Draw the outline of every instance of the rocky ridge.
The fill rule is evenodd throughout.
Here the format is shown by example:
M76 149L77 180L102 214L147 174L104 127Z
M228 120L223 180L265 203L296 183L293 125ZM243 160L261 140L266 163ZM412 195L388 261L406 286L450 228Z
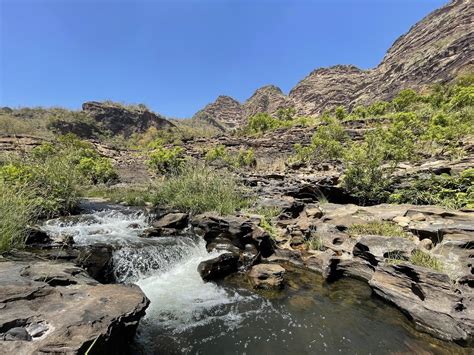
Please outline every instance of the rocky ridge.
M193 117L197 119L204 112L209 120L213 120L225 130L227 121L233 123L229 126L233 128L238 124L243 124L249 116L259 112L274 114L279 107L294 107L299 115L313 116L341 105L349 109L361 104L370 104L377 100L390 100L402 89L411 88L422 90L427 86L437 82L450 82L460 73L472 69L474 62L472 43L474 42L474 31L472 27L472 18L474 14L474 6L470 0L453 0L448 4L433 12L416 24L405 34L398 38L387 52L381 63L375 69L363 70L351 65L339 65L315 70L297 84L286 97L277 86L269 85L259 89L242 105L228 97L225 102L218 99L220 105L210 104ZM231 110L235 116L227 116Z

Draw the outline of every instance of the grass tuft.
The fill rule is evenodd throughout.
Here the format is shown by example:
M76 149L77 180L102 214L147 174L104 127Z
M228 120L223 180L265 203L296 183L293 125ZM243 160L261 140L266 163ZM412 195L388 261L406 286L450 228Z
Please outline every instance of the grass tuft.
M393 237L406 237L408 233L404 231L402 227L394 223L385 221L370 221L363 224L355 224L349 227L348 231L350 235L375 235Z

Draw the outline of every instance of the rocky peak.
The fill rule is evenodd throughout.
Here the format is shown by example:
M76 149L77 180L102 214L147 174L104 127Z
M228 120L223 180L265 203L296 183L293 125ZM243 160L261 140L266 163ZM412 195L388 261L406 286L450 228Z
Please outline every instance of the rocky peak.
M279 108L284 108L290 105L288 98L282 91L279 87L272 85L267 85L256 90L254 94L245 102L243 106L244 110L244 116L247 118L257 113L261 112L265 112L271 114L275 113Z
M336 107L340 105L347 106L353 99L356 94L367 84L369 73L358 68L352 65L337 65L326 68L319 68L310 73L307 77L298 83L290 92L289 96L298 112L304 115L315 115L319 114L326 109Z
M159 129L170 128L174 126L171 122L167 120L161 115L153 113L145 105L123 105L119 103L90 101L82 104L82 111L99 123L104 129L108 130L114 134L122 134L129 137L132 133L138 133L143 132L152 127Z
M197 122L201 121L209 123L222 130L232 129L242 124L244 118L242 105L236 100L231 97L223 95L219 95L216 101L207 105L193 116L193 120Z

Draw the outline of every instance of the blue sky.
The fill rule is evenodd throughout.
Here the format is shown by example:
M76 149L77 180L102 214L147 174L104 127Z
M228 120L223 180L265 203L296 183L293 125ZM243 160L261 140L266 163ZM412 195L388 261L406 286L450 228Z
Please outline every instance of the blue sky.
M0 0L0 26L1 31L0 54L0 106L63 106L77 110L84 101L109 99L129 103L144 103L156 111L171 117L188 117L221 94L229 95L241 101L247 99L257 88L267 84L276 84L286 93L299 81L315 68L339 64L353 64L365 69L376 66L392 43L420 19L446 2L437 0L273 0L243 0L239 1L213 0L127 0Z

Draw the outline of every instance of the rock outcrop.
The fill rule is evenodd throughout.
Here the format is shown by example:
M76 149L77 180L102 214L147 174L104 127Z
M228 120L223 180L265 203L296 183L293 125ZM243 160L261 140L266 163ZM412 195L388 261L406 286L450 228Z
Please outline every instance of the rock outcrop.
M244 124L244 118L242 105L236 100L228 96L220 95L215 102L209 104L193 116L193 120L198 123L201 121L210 124L223 131L232 129Z
M0 354L43 354L47 353L76 354L84 354L89 348L91 354L109 353L118 354L125 354L132 339L139 321L144 314L149 302L141 290L135 285L103 285L92 279L81 269L69 263L2 261L0 267Z
M82 108L85 113L99 124L100 126L114 134L122 134L127 137L134 133L141 133L152 127L159 129L171 128L175 125L163 117L152 112L143 105L130 105L126 106L121 104L109 102L101 102L91 101L83 103Z
M243 104L243 113L245 118L247 118L258 113L263 112L273 114L281 108L285 108L289 106L289 101L287 96L283 94L280 88L273 85L268 85L261 88L257 89L253 95Z

